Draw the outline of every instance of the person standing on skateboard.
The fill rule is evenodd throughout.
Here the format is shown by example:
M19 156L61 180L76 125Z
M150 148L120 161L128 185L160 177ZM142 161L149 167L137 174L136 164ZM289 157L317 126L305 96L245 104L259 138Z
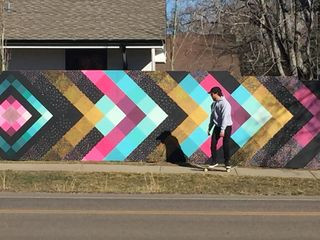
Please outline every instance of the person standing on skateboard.
M229 145L232 129L232 125L231 106L230 104L223 95L221 89L218 87L213 87L208 93L210 94L213 100L211 107L211 113L209 126L208 131L208 135L211 135L211 131L213 127L211 149L212 158L211 156L209 168L210 170L218 165L217 158L217 143L220 137L224 138L223 139L223 147L225 163L226 171L229 172L231 168L229 161L230 159L230 149Z

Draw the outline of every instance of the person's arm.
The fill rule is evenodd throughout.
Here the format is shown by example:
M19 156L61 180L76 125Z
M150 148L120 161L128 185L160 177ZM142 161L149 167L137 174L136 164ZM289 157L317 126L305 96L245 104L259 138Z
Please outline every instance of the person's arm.
M223 137L224 137L225 130L229 121L231 118L231 105L229 104L224 104L222 108L221 115L222 113L222 120L220 136Z

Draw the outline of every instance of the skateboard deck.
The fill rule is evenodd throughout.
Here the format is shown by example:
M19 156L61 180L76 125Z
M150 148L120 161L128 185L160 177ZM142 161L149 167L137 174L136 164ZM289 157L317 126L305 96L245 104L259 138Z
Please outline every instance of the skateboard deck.
M212 171L221 171L221 167L223 166L219 166L219 165L213 168L209 168L209 165L204 164L202 165L203 164L198 164L192 163L191 165L194 167L201 169L205 172ZM226 172L228 172L227 169L225 169L224 165L223 168ZM231 166L231 168L230 171L232 168Z

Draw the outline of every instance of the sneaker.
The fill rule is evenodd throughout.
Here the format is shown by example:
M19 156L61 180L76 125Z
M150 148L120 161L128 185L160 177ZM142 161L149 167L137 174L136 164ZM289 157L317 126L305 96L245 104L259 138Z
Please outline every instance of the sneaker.
M208 169L212 169L218 166L218 163L214 164L210 165L209 164Z
M231 166L227 165L229 166L226 166L226 171L229 172L231 171Z

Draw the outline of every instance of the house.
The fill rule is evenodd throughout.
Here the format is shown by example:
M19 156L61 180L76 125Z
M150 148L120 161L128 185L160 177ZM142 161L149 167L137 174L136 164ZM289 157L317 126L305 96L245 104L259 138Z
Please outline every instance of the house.
M165 0L22 0L5 0L4 11L4 23L6 46L9 58L8 63L8 70L46 70L110 69L151 70L155 70L156 62L165 62L165 50L164 46L166 33Z

